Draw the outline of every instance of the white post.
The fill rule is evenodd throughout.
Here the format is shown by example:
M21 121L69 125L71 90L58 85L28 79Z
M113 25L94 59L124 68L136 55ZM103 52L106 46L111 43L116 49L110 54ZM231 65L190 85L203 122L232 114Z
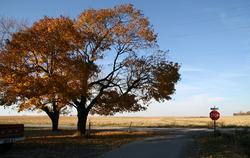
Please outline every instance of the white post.
M90 135L90 129L91 123L89 118L88 120L89 124L88 133L88 138Z

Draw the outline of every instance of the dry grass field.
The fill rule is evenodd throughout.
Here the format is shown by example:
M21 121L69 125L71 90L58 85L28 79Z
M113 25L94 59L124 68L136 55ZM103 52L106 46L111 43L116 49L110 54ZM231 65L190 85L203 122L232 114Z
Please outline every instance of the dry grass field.
M14 152L5 152L0 150L0 157L2 152L4 157L20 157L18 156L26 157L30 156L37 157L77 157L80 155L87 158L96 157L101 154L130 142L146 137L160 136L172 133L164 132L137 132L115 131L106 131L92 130L90 138L83 137L75 135L76 130L65 129L58 131L52 131L49 129L27 128L24 133L25 137L25 141L16 142L12 150ZM90 116L89 118L93 126L123 126L127 127L131 125L133 127L212 127L213 121L208 117L96 117ZM196 138L198 142L198 157L247 157L246 154L250 157L248 150L250 137L249 133L242 136L236 133L229 134L231 135L222 134L215 138L211 135L205 135ZM51 121L48 116L0 116L0 124L11 123L38 124L51 125ZM227 117L221 117L217 122L217 126L222 127L250 127L250 116L229 116ZM67 116L60 116L59 123L61 125L76 125L77 121L77 117ZM217 145L215 149L214 143Z
M87 118L90 119L92 126L106 126L127 127L131 125L133 127L213 127L213 121L208 117L103 117L91 116ZM50 125L52 120L47 116L0 116L0 124L12 123L33 124L37 124ZM222 116L217 122L217 127L250 127L250 116ZM60 116L59 121L59 125L76 125L77 121L77 117L69 116Z

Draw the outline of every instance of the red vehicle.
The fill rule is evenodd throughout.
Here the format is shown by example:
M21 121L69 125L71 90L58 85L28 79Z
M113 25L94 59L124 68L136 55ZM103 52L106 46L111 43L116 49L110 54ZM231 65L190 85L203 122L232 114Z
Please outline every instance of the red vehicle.
M13 144L13 142L18 141L20 141L25 140L24 133L24 125L22 124L0 124L0 143L2 150L10 150L12 148Z

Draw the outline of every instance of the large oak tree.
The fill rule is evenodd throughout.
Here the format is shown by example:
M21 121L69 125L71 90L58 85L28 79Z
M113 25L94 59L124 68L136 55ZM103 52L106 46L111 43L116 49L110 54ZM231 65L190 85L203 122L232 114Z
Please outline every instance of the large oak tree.
M160 51L157 44L157 34L154 33L153 27L140 11L134 8L132 4L126 5L116 6L112 9L102 9L98 10L90 9L84 11L73 21L64 17L54 19L45 17L28 29L13 35L13 40L8 43L1 58L1 68L6 70L1 75L5 84L4 87L11 87L16 94L12 99L10 95L4 100L10 104L16 103L22 101L20 107L30 107L29 104L38 106L48 100L51 103L60 103L64 107L67 105L75 107L78 113L78 130L80 135L85 134L85 127L88 114L112 115L118 112L133 112L145 110L150 103L152 99L161 102L171 99L171 95L175 93L175 84L180 80L179 65L167 60L167 51ZM27 92L16 87L23 87L28 85ZM7 89L0 90L6 96ZM19 93L29 93L21 97ZM56 22L51 24L51 20ZM39 24L39 28L35 26Z

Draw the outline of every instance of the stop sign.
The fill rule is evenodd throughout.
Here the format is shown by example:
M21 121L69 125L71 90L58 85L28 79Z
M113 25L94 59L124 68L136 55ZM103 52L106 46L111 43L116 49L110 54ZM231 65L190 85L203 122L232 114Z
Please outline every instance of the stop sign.
M214 110L210 112L210 118L213 120L218 120L220 116L220 113L218 111Z

